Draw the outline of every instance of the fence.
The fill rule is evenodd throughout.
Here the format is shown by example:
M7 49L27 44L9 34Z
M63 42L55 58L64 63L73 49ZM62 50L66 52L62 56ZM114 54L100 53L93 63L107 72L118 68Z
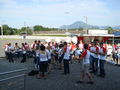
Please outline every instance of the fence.
M0 73L0 90L26 90L26 70L28 69L25 68L23 69L22 69L11 71Z

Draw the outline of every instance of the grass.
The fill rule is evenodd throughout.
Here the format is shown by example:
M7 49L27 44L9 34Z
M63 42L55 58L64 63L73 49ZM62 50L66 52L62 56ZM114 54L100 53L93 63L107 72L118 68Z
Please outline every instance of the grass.
M32 35L35 36L46 36L57 37L67 37L69 35Z
M33 36L42 36L55 37L67 37L69 35L53 35L47 34L49 35L45 34L43 35L30 35ZM21 37L22 38L12 38L6 37L8 38L4 37L2 38L0 38L0 40L25 40Z

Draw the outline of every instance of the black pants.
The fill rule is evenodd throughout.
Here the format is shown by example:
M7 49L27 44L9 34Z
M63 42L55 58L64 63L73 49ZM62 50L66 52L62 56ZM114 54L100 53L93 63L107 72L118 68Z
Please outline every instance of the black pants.
M69 66L69 60L64 59L64 74L70 73Z
M27 62L26 61L26 53L22 55L23 57L21 61L21 63Z
M13 55L10 51L8 54L8 58L9 62L14 62L13 57Z
M100 60L100 76L105 76L105 71L104 66L105 60Z
M40 69L40 71L42 74L43 77L45 74L46 71L47 73L48 61L41 61L39 65Z

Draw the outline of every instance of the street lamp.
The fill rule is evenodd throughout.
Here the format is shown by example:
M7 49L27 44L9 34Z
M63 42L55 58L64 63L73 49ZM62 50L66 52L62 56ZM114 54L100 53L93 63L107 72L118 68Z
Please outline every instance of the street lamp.
M85 34L87 34L87 31L88 27L87 29L88 17L87 16L83 16L85 19L86 27Z
M3 38L3 25L1 25L1 35Z
M71 13L69 12L65 12L66 15L68 15ZM66 27L66 31L68 31L67 25ZM67 16L67 17L68 17L69 16Z
M26 34L27 34L27 28L26 21L24 21L24 25Z
M6 21L2 20L1 27L1 33L2 39L4 34L3 31L3 23Z

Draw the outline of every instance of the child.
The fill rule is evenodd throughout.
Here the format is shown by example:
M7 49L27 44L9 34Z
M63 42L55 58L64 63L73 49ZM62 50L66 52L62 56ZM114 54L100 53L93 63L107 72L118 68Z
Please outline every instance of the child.
M82 62L81 72L80 77L80 81L77 81L77 83L83 83L84 81L85 74L88 78L90 80L88 82L89 84L93 84L93 82L91 74L89 72L90 60L89 61L90 53L88 49L88 44L84 44L84 49L80 58L80 59L84 60Z

